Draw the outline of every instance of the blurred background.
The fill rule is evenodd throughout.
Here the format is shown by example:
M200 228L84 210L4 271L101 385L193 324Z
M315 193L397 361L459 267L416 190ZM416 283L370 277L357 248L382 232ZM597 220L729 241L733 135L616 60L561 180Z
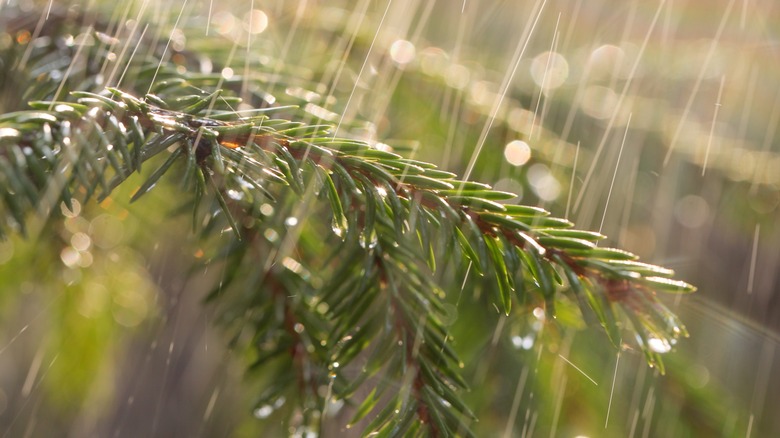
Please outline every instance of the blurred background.
M79 31L60 31L59 25L90 26L117 40L114 58L164 56L183 70L253 78L261 87L245 85L246 105L292 102L339 126L339 134L385 143L458 174L519 194L520 203L541 206L586 228L609 235L608 244L636 252L644 261L674 268L680 278L699 287L695 295L662 297L685 323L691 335L666 354L666 376L649 367L629 339L618 354L599 328L585 328L578 320L550 330L539 312L518 312L508 318L453 297L453 334L471 390L465 397L481 421L471 424L478 436L779 436L780 360L778 349L780 322L780 132L780 4L772 0L603 0L514 0L194 1L60 2L5 0L0 7L0 113L23 109L27 82L57 78L14 74L28 47L59 44L61 71L69 66ZM0 243L0 436L211 436L306 435L285 422L281 407L253 406L262 376L245 373L247 357L214 322L217 310L200 302L217 275L196 264L203 254L189 227L189 218L174 215L180 195L176 184L161 184L141 202L128 205L137 179L103 202L63 208L64 222L25 240L15 235ZM344 428L354 410L336 405L323 421L322 436L359 434ZM150 44L124 48L122 41L142 34ZM456 294L460 286L441 278L448 293ZM122 86L133 87L132 72Z

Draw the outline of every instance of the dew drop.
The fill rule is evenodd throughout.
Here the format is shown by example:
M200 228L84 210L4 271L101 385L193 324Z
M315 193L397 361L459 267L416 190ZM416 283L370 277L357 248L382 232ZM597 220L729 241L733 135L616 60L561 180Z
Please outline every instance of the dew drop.
M647 342L648 348L654 352L661 354L669 352L672 348L670 342L665 339L661 339L652 337L654 338L649 338Z
M274 409L271 405L265 405L258 408L254 410L254 416L259 419L263 419L267 418L273 413Z
M233 189L229 189L226 193L228 197L232 199L237 201L241 201L244 197L244 194L241 192Z
M293 227L297 225L298 223L298 219L295 217L289 217L285 219L285 225L289 227Z
M362 248L367 249L372 249L376 247L377 243L377 238L376 234L372 232L373 233L369 236L362 235L360 239L359 238L359 243Z

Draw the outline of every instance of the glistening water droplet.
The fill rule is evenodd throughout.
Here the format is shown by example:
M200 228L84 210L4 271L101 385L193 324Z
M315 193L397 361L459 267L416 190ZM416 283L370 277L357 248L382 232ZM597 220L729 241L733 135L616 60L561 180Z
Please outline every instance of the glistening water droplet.
M259 419L263 419L267 418L273 413L274 409L272 406L268 405L264 405L256 409L253 413L255 417Z
M666 339L662 339L650 337L647 342L649 349L657 353L663 354L668 352L672 350L672 345Z

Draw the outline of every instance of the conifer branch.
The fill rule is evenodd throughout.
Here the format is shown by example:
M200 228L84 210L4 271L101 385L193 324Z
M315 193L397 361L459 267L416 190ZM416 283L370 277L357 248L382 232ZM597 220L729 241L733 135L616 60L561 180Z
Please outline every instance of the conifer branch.
M436 269L437 243L455 250L479 272L495 278L496 301L505 313L529 294L543 301L551 317L562 293L572 292L583 314L599 321L616 345L621 337L619 317L614 314L615 305L627 316L651 365L662 365L650 341L671 345L685 329L657 299L654 291L691 292L694 287L671 278L673 271L639 262L629 252L595 246L601 234L571 228L572 224L539 208L499 203L515 196L476 182L462 181L428 163L417 162L361 141L326 137L325 127L260 116L230 121L228 111L208 118L199 114L213 95L191 96L184 111L166 110L148 102L165 102L166 96L148 96L145 102L113 88L105 94L75 93L76 102L32 102L34 109L2 116L3 209L8 215L4 225L24 231L27 210L35 210L51 187L54 170L72 168L56 189L65 202L75 193L103 198L152 157L162 154L168 157L141 186L132 200L137 200L183 160L185 175L196 174L197 193L213 190L219 212L236 234L231 250L240 254L227 265L246 264L257 270L264 257L272 258L256 283L259 296L253 294L239 307L261 315L257 332L262 338L280 332L271 352L288 352L301 393L317 398L316 381L309 367L320 367L320 379L382 337L403 345L400 358L378 368L395 377L412 376L408 394L400 394L395 404L405 415L375 421L377 427L410 428L414 417L445 436L461 428L458 417L469 413L452 390L463 385L455 365L460 362L447 343L439 305L441 292L431 279ZM301 265L283 245L276 245L272 256L256 247L265 220L256 203L286 191L314 203L320 198L329 207L333 231L354 254L330 280L341 283L345 277L358 284L319 291L301 276ZM370 318L381 318L385 311L386 328L363 328ZM303 333L314 314L323 330ZM320 299L330 309L320 315L311 307ZM344 346L328 345L334 339L348 339ZM207 224L204 233L223 228ZM305 291L310 296L287 300ZM266 315L279 314L276 322Z
M445 293L433 278L442 263L452 263L463 277L472 271L491 280L496 294L488 298L504 313L541 303L552 318L557 304L568 299L577 303L584 319L602 325L616 347L627 334L634 334L649 363L663 370L658 345L670 348L686 329L661 302L655 292L687 293L695 290L670 270L638 261L632 253L596 245L605 235L573 228L573 224L537 207L508 204L515 196L478 182L459 180L457 175L361 140L333 137L331 125L313 121L298 108L280 105L238 113L232 109L238 99L218 75L180 73L164 65L150 93L141 98L121 89L84 86L58 101L34 100L27 109L0 115L0 236L10 230L24 234L33 211L47 219L57 203L108 197L135 172L146 176L131 200L139 201L162 180L181 180L183 198L191 205L193 226L203 240L214 243L207 262L222 265L226 274L207 298L221 308L223 322L234 329L237 342L250 345L255 352L252 368L274 369L275 376L257 402L259 407L276 406L282 398L304 410L303 424L316 425L315 407L322 413L333 398L351 400L358 388L377 380L376 388L359 404L352 424L367 418L369 431L440 436L469 433L465 422L474 418L457 393L467 387L459 371L461 364L443 322ZM135 71L142 87L155 66L144 64ZM51 96L51 86L32 94ZM401 391L391 385L401 381Z

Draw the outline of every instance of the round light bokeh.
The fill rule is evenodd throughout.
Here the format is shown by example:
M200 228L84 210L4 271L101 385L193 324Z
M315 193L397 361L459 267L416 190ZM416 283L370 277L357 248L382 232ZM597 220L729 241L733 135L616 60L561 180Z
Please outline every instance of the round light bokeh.
M407 40L399 39L392 43L389 50L391 59L396 63L403 66L413 61L416 55L416 50L414 44Z
M509 163L515 166L521 166L527 163L531 156L531 150L529 145L525 142L521 140L513 140L506 145L504 151L504 157Z
M530 67L530 72L533 80L538 86L544 90L551 90L559 87L565 83L569 75L569 66L564 56L556 52L545 52L536 56L533 60Z
M266 30L267 26L268 28L269 20L267 14L261 10L257 9L254 9L247 13L244 19L244 26L246 30L252 34L259 34Z

